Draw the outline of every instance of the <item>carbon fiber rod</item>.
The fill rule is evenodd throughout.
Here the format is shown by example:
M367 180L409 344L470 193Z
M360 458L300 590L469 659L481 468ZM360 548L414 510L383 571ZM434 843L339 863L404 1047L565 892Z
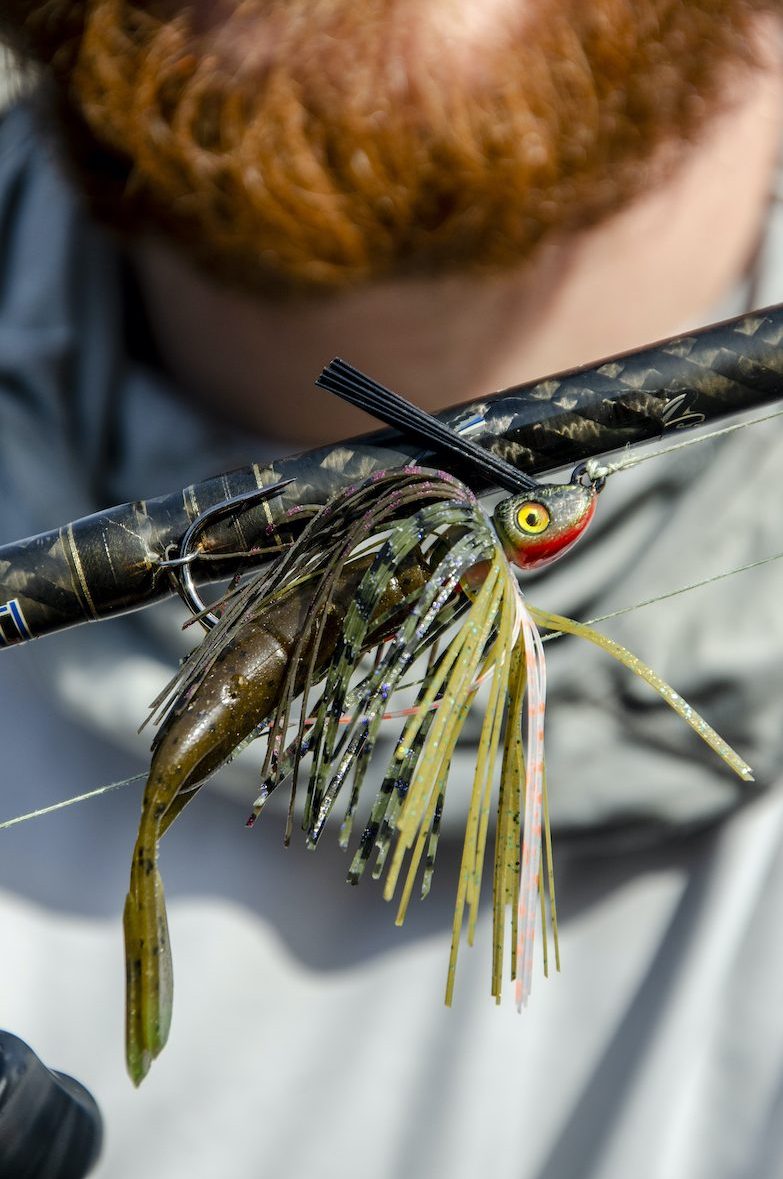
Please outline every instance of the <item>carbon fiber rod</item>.
M271 526L289 534L294 525L286 514L297 505L320 505L344 485L359 481L373 471L415 461L449 470L478 491L490 490L485 477L450 455L422 454L420 446L396 432L387 430L280 460L264 468L255 465L211 479L164 497L117 506L44 534L0 547L0 645L10 645L79 623L138 608L171 593L173 584L159 563L175 550L188 527L202 512L228 498L289 478L293 482L270 500L209 529L201 544L216 553L268 546ZM475 417L479 423L470 437L523 472L536 475L783 399L783 304L752 313L610 359L516 387L440 413L440 420L453 427ZM226 564L201 562L200 581L227 575Z

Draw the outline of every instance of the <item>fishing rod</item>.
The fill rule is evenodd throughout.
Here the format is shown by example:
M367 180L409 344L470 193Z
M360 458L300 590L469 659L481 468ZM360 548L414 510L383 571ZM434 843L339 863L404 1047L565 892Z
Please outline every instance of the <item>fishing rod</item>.
M443 468L480 492L536 486L536 476L768 404L783 397L783 304L731 319L590 365L524 384L444 411L437 418L453 432L469 427L473 446L463 455L417 441L407 422L405 433L388 429L282 459L263 467L256 464L200 482L172 494L113 507L42 534L0 547L0 646L11 646L61 629L136 609L201 582L225 578L235 572L240 555L258 565L292 541L312 512L343 487L359 482L372 472L416 463ZM484 463L477 462L476 449L484 451Z

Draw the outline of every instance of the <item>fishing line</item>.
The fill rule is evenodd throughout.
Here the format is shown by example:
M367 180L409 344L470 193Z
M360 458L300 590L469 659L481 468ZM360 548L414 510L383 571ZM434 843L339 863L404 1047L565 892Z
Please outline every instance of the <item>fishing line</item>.
M0 823L0 830L4 830L31 819L37 818L68 807L80 802L88 800L146 778L147 773L140 773L131 777L101 787L91 791L5 821Z
M640 464L651 459L665 456L685 448L718 438L748 427L762 424L783 416L783 410L778 410L771 414L747 421L736 423L708 433L689 438L677 444L641 455L633 454L629 451L625 452L617 459L611 462L605 463L598 459L588 459L584 468L590 479L595 481L607 478L611 475Z
M589 620L584 624L591 626L635 611L654 604L714 583L735 575L766 565L783 558L783 551L775 554L689 584L628 606L622 607ZM542 638L543 643L558 638L563 637L563 632L552 632Z
M767 557L709 577L662 594L590 619L585 625L592 626L720 581L732 576L746 572L772 563L783 558L783 551ZM129 778L106 785L91 791L13 818L0 823L0 831L10 828L28 820L38 818L99 796L146 778L146 773L140 773ZM541 637L544 643L564 637L563 632L551 632ZM399 715L403 715L409 710L401 710ZM412 684L404 686L416 686Z

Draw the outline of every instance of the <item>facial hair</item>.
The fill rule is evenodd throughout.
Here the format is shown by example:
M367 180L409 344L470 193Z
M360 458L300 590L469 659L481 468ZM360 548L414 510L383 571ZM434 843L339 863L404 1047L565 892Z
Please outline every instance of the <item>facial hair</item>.
M764 0L559 0L535 6L522 0L499 6L480 37L465 36L449 0L226 0L221 4L134 4L126 0L25 4L10 0L4 22L24 52L45 61L73 166L99 217L125 234L158 233L173 241L209 274L243 290L264 295L315 294L407 277L504 273L531 260L547 241L595 226L670 173L714 114L724 108L731 71L753 66L758 13L782 8Z

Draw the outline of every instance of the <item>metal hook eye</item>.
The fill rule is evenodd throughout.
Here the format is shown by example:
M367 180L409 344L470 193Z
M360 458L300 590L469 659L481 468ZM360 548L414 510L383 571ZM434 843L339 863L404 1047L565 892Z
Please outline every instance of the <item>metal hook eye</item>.
M188 608L207 631L214 627L219 619L202 600L194 584L191 568L194 561L198 559L199 553L195 546L206 527L229 515L235 514L276 495L293 482L292 477L264 487L257 488L219 502L207 509L195 518L182 537L177 558L167 563L175 567L178 592Z
M575 466L572 472L570 480L571 484L578 484L584 487L592 487L596 493L600 493L603 489L606 483L606 476L594 477L590 475L588 461L583 461Z

